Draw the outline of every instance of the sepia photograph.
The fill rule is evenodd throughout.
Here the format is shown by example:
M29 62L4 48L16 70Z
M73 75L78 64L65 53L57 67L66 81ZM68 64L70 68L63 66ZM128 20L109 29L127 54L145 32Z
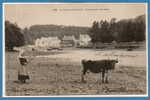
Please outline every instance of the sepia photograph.
M148 48L147 44L148 39L147 32L147 3L3 3L3 97L32 97L36 96L43 97L118 97L124 96L131 97L133 96L144 97L148 96Z

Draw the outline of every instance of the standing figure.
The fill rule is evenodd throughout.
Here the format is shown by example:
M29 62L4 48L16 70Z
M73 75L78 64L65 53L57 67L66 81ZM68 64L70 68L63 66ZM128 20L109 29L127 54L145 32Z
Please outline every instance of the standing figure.
M22 83L26 83L27 78L29 81L30 78L28 74L27 67L26 65L28 64L28 60L27 59L24 55L24 50L21 50L18 57L19 61L21 66L19 66L18 73L18 80Z

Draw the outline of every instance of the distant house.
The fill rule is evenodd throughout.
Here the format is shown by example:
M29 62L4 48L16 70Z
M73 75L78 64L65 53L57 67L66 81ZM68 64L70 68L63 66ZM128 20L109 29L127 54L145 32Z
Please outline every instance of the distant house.
M78 44L79 47L89 47L91 43L91 39L89 35L87 34L80 34Z
M46 49L51 48L59 48L60 46L61 41L57 38L59 37L43 37L41 38L36 40L35 42L35 46L37 47L48 48Z
M35 45L36 47L40 47L41 46L40 43L40 39L36 39L35 41Z
M76 40L74 36L73 35L71 36L64 36L62 39L61 43L62 47L72 47L76 45Z

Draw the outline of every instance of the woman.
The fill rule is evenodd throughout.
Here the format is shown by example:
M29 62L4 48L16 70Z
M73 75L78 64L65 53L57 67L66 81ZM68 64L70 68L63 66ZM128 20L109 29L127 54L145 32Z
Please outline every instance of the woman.
M26 83L27 78L29 81L30 78L28 74L27 68L26 64L27 66L28 62L27 57L24 56L24 50L21 50L18 57L19 61L21 66L19 66L18 73L18 80L22 83Z

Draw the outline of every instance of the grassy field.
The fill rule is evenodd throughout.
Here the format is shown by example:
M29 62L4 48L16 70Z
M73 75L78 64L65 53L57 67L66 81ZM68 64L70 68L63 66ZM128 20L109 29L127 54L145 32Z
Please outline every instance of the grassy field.
M146 94L146 58L146 52L141 50L139 51L111 50L103 50L81 49L67 49L67 50L48 52L28 52L27 55L34 56L35 56L33 61L28 64L28 69L31 79L25 84L21 84L16 81L17 79L17 70L20 65L17 59L18 52L6 52L5 61L6 59L5 73L6 82L5 80L6 87L5 92L6 92L6 96L45 96L68 95L131 95L142 94L140 95ZM110 59L113 58L118 58L119 62L116 66L115 70L110 73L109 82L108 84L97 83L100 79L99 74L88 73L86 76L87 83L81 83L81 73L82 69L81 60L84 59ZM58 64L57 66L55 65Z

